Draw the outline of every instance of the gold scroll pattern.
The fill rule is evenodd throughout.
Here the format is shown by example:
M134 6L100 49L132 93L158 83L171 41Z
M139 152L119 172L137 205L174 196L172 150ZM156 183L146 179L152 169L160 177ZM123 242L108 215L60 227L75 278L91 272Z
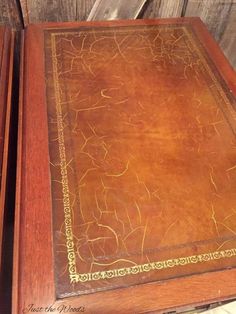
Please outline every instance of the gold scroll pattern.
M57 66L57 61L55 40L55 36L52 35L52 42L51 40L52 48L52 57L53 67L54 71L53 72L55 88L56 108L57 120L58 140L60 161L61 177L63 198L63 204L64 212L66 241L68 261L69 261L69 272L72 283L74 277L77 273L76 268L76 262L73 238L72 221L72 215L70 203L69 191L67 171L66 151L64 141L64 131L62 114L62 110L61 106L58 77Z
M179 258L147 263L140 265L129 267L114 269L106 271L102 271L90 273L81 274L77 273L77 274L70 273L70 279L72 283L79 282L83 282L95 280L105 279L109 279L117 277L121 277L129 275L135 275L140 273L152 271L156 271L180 266L185 266L189 264L192 264L208 262L213 260L217 260L225 258L230 258L236 256L236 250L234 247L233 249L215 252Z
M64 137L63 114L61 104L60 88L58 78L59 75L58 70L56 44L56 37L63 34L68 34L68 32L64 33L52 33L51 36L52 63L53 69L53 79L56 103L56 111L57 123L59 152L60 158L60 165L62 189L63 198L64 218L67 253L67 256L69 265L68 270L71 283L93 281L103 279L108 279L130 275L134 275L146 272L163 270L164 269L183 266L191 264L205 263L208 262L236 256L236 248L229 249L189 256L157 261L134 266L94 272L84 273L79 273L76 268L76 257L75 246L73 238L73 220L71 206L70 195L67 172L67 158ZM198 56L201 61L201 65L206 71L213 82L221 102L222 100L233 115L236 115L225 93L201 52L198 48L187 27L183 26L181 28L185 33Z

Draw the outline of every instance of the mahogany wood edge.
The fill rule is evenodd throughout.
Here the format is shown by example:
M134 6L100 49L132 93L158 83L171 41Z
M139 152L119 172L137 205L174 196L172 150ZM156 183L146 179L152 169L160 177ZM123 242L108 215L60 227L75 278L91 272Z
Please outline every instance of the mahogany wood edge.
M4 25L1 30L1 45L0 50L1 48L0 55L0 107L4 110L6 103L5 96L6 98L6 88L5 81L7 73L7 69L8 61L7 59L8 55L7 50L8 52L8 47L6 47L6 43L8 42L6 27ZM3 168L2 165L2 161L1 159L0 168L1 175L0 180L0 270L1 268L2 246L3 225L4 209L4 196L2 192L1 185L4 184L5 178L2 173ZM4 126L0 124L0 129ZM4 146L4 141L3 139L2 145ZM2 160L3 156L3 155L1 155L0 157ZM3 150L2 153L3 154Z
M29 214L28 209L29 195L27 195L27 199L25 199L25 174L23 170L25 167L25 149L29 150L29 141L31 140L29 134L25 132L25 123L27 123L27 112L28 106L32 100L29 96L32 85L36 87L37 91L41 96L40 104L40 108L45 108L45 114L44 109L40 109L46 119L46 91L44 92L44 79L42 75L39 77L28 80L29 78L28 74L30 73L29 64L25 61L35 57L31 44L34 38L37 48L43 44L43 33L38 29L33 29L31 34L27 28L23 34L21 49L22 49L21 58L20 92L19 99L19 127L17 161L17 179L15 224L14 245L13 287L12 308L12 313L20 313L25 300L25 296L31 299L31 291L30 294L22 290L22 282L30 282L25 273L22 274L23 270L27 264L25 257L25 250L21 248L25 246L23 235L26 232L24 223L25 217ZM55 296L54 287L53 266L47 266L53 263L51 255L49 260L47 257L44 263L50 272L49 278L49 282L45 283L48 286L50 286L50 292L52 292L52 296L45 292L45 288L38 292L37 288L32 291L33 295L37 298L43 303L46 298L52 300ZM53 247L51 243L52 230L44 230L46 236L47 250L53 253ZM46 203L49 208L46 211L50 222L48 225L50 229L52 229L51 222L51 217L52 213L50 205L50 201L49 197L46 197ZM43 53L38 60L38 54L37 57L37 71L43 71L44 67L43 58ZM41 279L40 270L36 275L37 280L42 284L44 283ZM45 159L49 170L49 162L48 158L44 153L43 160L45 166ZM38 248L36 256L42 256L42 251ZM48 175L47 190L50 189L50 180ZM39 201L38 207L41 211L42 207ZM43 131L38 128L39 135ZM38 102L38 97L37 99L32 105ZM36 258L35 262L37 265L38 260ZM30 63L33 67L34 61ZM45 144L47 148L48 150L48 144ZM34 228L31 224L32 230Z
M0 240L1 238L0 245L0 257L2 254L2 241L3 231L4 213L7 209L5 205L6 191L6 183L7 175L8 159L9 137L10 126L11 108L12 83L13 73L13 65L14 43L14 33L8 28L5 29L6 38L4 38L4 46L6 49L4 58L3 62L7 62L6 67L7 72L5 77L6 77L7 92L6 97L6 114L5 118L3 147L2 166L1 173L2 171L1 182L0 205ZM1 257L0 259L0 268L1 266Z
M127 25L125 26L132 25L140 25L167 24L172 23L181 24L193 21L194 20L200 20L200 18L198 17L181 17L177 18L170 18L148 19L138 19L134 20L134 19L113 20L91 21L87 21L65 22L47 22L41 23L29 24L26 26L26 30L28 29L37 28L43 30L50 28L50 29L55 28L61 27L66 28L70 28L83 26L96 27L106 26L109 27Z
M194 29L207 52L216 66L223 78L224 79L234 95L236 98L236 73L235 71L222 51L219 45L218 44L211 35L207 29L206 25L204 24L200 18L198 19L194 19L193 22Z
M20 70L20 88L19 86L20 91L19 95L18 124L17 159L16 185L15 211L14 234L14 239L13 262L13 270L12 293L12 313L18 314L18 288L19 266L19 254L20 244L19 246L20 238L20 219L21 189L21 176L22 154L22 142L23 120L23 89L24 67L24 31L21 31L21 47Z
M1 192L1 196L2 206L4 206L5 202L6 184L7 170L8 164L9 142L10 123L11 117L11 104L12 96L13 80L12 82L13 76L13 64L14 46L15 34L12 30L10 36L10 52L8 70L9 76L8 74L7 89L7 99L6 118L5 123L4 144L3 154L2 173Z
M59 303L67 303L73 300L73 304L77 304L97 313L111 313L112 310L117 309L117 313L133 313L134 310L139 312L158 310L164 310L189 305L199 305L214 301L233 298L236 294L236 269L219 271L186 277L160 282L151 283L120 289L99 293L69 298L62 300L51 300L52 302L56 301ZM20 219L21 185L21 169L17 169L17 183L16 215L15 232L14 267L13 288L16 288L15 294L13 291L13 313L19 314L19 308L18 295L19 293L18 286L20 240ZM23 71L21 71L20 107L19 112L20 116L19 123L19 128L20 132L18 139L18 167L21 168L22 156L22 128L23 94ZM73 27L78 25L78 23L67 23L68 27ZM23 67L24 59L22 50L22 56L21 67ZM28 31L35 29L36 26L28 27ZM52 23L56 25L60 24L64 27L64 23ZM120 22L127 26L127 21ZM200 290L203 285L205 290ZM223 281L228 284L222 285ZM217 290L221 289L220 295ZM118 21L115 21L116 26ZM88 25L88 23L82 23ZM144 25L142 22L140 25Z
M1 68L2 61L3 55L3 39L4 35L3 35L5 32L6 27L5 26L1 26L0 24L1 28L0 26L0 70Z
M93 294L74 297L58 300L61 304L70 304L74 300L73 305L81 306L85 306L89 313L114 313L114 309L116 309L115 313L146 313L152 311L158 311L177 310L181 308L192 306L192 307L235 298L236 294L236 268L231 269L194 275L179 278L127 287L127 288L112 290L104 292L98 292Z

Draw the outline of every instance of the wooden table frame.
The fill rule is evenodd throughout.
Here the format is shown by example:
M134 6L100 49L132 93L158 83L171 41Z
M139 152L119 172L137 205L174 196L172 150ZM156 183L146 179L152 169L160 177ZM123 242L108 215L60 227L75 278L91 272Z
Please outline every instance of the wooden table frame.
M0 128L4 127L3 142L2 140L3 148L3 153L1 157L2 159L1 175L0 190L0 268L1 266L2 246L3 228L5 205L6 194L7 172L8 162L9 140L9 136L11 113L11 104L12 86L13 64L14 40L14 36L10 29L6 27L1 27L0 30L1 34L2 42L0 42L0 63L0 105L3 110L5 118L3 122L4 125L2 126L0 121Z
M161 312L187 306L195 306L227 299L233 299L236 295L236 268L212 272L134 286L126 288L113 290L59 300L55 300L54 272L52 242L52 227L48 148L47 137L48 139L45 87L45 80L42 69L44 65L44 59L41 53L43 45L43 29L50 28L62 27L67 28L88 25L85 21L78 23L52 23L32 25L25 32L22 46L21 63L21 77L19 119L17 183L14 247L13 313L15 314L22 313L31 304L40 309L51 305L56 308L60 306L70 306L74 308L84 307L86 313L134 313ZM219 71L234 95L236 95L236 75L218 46L208 32L199 18L184 18L171 20L178 24L191 22L197 35L216 65ZM167 24L171 19L149 20L98 22L90 22L89 26L124 25L132 25ZM34 125L38 125L34 132L26 132L26 125L28 130L33 130ZM30 68L34 68L34 72L28 72ZM34 36L38 41L33 40Z

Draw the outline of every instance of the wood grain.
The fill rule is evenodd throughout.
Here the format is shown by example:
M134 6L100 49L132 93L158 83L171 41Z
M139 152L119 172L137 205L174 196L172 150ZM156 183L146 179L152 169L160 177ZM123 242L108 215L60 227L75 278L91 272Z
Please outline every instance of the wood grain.
M206 25L207 25L208 29L213 36L218 42L220 40L228 23L228 19L232 5L233 1L211 0L195 1L197 0L189 0L186 9L185 16L199 16Z
M126 19L135 19L138 15L142 8L146 0L135 0L127 2L126 0L97 0L94 5L88 17L87 21L94 20L105 20Z
M20 10L17 4L17 1L15 0L1 0L0 3L0 24L8 25L9 26L15 29L19 29L22 28L23 24L21 20Z
M21 33L20 67L19 84L19 96L18 115L18 119L17 150L17 156L16 183L15 205L14 238L14 244L13 261L19 260L19 253L20 231L20 212L21 190L21 174L22 152L22 148L23 114L23 84L24 62L24 30ZM13 263L13 274L12 286L15 288L18 286L19 274L19 263ZM12 312L17 313L16 305L18 304L18 291L15 289L12 289Z
M1 173L0 180L1 178L0 187L0 307L5 313L9 313L10 303L11 267L12 260L11 256L12 250L11 233L8 232L10 228L12 233L14 231L9 226L9 216L12 212L12 208L9 201L9 193L11 193L11 198L14 199L14 188L9 191L9 177L10 163L12 167L11 159L12 155L10 153L12 150L9 144L10 138L10 128L12 112L12 86L13 62L14 40L14 35L10 29L4 28L4 36L3 57L0 72L0 107L4 107L4 109L1 113L1 118L4 125L4 129L3 138L3 142L0 141L0 145L3 145L3 152L2 149L0 158L2 162L0 162L1 167L0 171ZM0 121L0 127L3 126ZM10 186L13 187L14 183ZM2 92L4 88L4 92Z
M173 17L180 17L183 8L184 2L184 0L177 0L179 1L171 0L166 0L168 1L163 1L161 2L160 11L160 17L166 18Z
M229 60L232 66L236 69L236 2L234 2L231 8L230 14L229 15L227 19L227 24L221 37L219 41L219 43L222 49Z
M152 1L148 1L146 8L146 9L143 14L143 18L159 18L176 17L180 17L183 9L184 8L185 0L176 0L178 1L172 0L150 0Z
M3 45L0 49L3 49L2 54L1 66L0 71L0 135L1 139L0 144L1 145L0 150L0 181L1 179L0 186L0 257L2 252L1 251L3 230L4 212L6 192L7 169L8 155L9 133L10 122L11 106L12 79L13 63L13 36L9 28L3 28ZM1 266L1 257L0 259L0 268Z
M23 121L24 127L20 126L19 144L19 160L16 217L16 234L14 284L14 301L13 314L21 313L24 307L33 303L38 306L47 306L51 304L60 305L70 305L76 307L85 306L87 313L142 313L153 311L165 311L178 307L190 305L192 306L235 297L236 291L236 269L208 273L148 284L140 285L124 289L118 289L102 293L96 293L76 298L69 298L65 300L55 300L55 293L52 252L52 236L51 205L48 150L47 135L45 87L43 48L43 29L50 27L74 27L89 25L88 23L49 24L32 26L27 30L25 52L24 83L21 91L23 99ZM236 94L236 79L235 74L219 49L202 24L198 19L191 19L195 30L201 41L208 51L231 90ZM157 21L142 20L125 22L120 21L106 22L90 22L89 26L122 25L145 25L153 23L170 23L169 19ZM188 21L188 19L175 20L171 23L181 23Z
M206 25L208 29L215 39L221 46L226 55L229 59L233 67L236 67L235 55L236 43L235 45L236 31L235 23L236 17L236 0L205 0L201 1L195 0L188 0L186 9L185 16L199 16Z
M76 0L77 1L71 0L67 1L59 0L51 0L53 1L48 0L44 1L38 0L20 0L24 20L24 24L27 25L30 23L34 23L50 21L74 21L83 20L87 19L89 13L95 1L96 0L88 0L84 1Z

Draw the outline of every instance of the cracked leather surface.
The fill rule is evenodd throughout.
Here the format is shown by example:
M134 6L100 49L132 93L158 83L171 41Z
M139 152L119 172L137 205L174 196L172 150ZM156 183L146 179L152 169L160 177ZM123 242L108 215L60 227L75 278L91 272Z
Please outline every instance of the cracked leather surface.
M236 152L234 100L227 87L189 25L143 26L48 30L45 36L45 58L50 161L54 231L54 246L57 293L58 297L91 292L219 269L234 266L236 261Z

